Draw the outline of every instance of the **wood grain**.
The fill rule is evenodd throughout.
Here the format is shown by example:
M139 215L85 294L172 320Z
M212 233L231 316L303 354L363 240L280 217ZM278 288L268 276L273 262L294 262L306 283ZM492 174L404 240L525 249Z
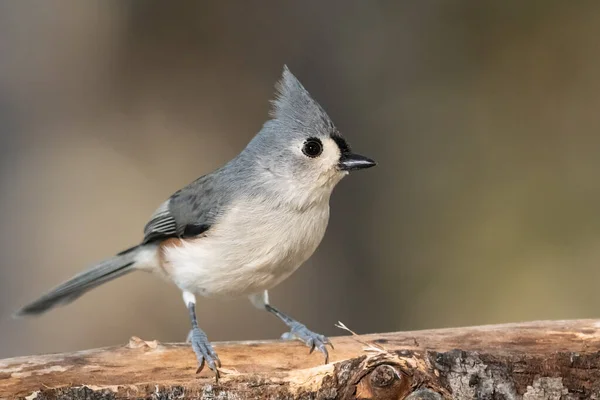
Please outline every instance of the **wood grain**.
M127 345L69 353L22 357L0 360L0 398L15 399L131 399L135 398L272 399L498 399L585 399L600 398L600 320L576 320L572 321L548 321L513 324L336 337L331 339L336 349L330 352L330 363L324 366L322 355L316 352L310 355L301 343L276 341L260 342L216 342L215 347L223 364L222 376L218 384L208 369L196 376L196 359L188 344L166 344L133 338Z

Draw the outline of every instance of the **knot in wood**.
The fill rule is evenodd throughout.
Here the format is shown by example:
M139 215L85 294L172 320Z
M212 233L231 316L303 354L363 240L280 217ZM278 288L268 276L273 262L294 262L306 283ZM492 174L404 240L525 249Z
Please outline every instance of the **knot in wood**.
M391 400L402 399L409 393L412 386L411 382L411 378L402 371L400 366L394 363L382 363L377 365L367 368L367 372L363 370L363 374L356 386L355 398L363 400L369 399L376 400Z
M400 375L392 365L382 364L375 368L370 375L370 380L371 384L375 387L381 388L386 387L390 385L397 379L401 379Z

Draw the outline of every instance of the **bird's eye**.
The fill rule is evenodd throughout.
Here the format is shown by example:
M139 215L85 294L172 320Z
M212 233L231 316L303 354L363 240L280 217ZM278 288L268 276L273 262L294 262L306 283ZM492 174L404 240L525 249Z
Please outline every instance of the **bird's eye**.
M323 149L321 141L318 139L309 139L304 143L303 150L302 148L303 153L309 157L313 158L317 157L321 154Z

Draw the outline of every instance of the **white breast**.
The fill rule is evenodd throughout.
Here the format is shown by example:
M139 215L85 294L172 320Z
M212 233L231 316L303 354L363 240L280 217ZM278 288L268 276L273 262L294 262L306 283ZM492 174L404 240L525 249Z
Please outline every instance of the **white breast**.
M181 246L166 249L164 255L165 267L170 277L181 289L205 296L226 297L247 295L269 289L283 281L311 256L323 238L329 218L329 202L301 211L288 209L257 201L247 201L235 204L208 232L207 236L190 241Z

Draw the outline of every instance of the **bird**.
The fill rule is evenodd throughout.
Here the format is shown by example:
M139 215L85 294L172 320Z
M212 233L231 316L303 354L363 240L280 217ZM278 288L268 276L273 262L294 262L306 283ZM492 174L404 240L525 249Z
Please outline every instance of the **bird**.
M350 146L325 111L284 64L271 105L268 120L240 153L221 167L201 177L174 193L158 207L145 226L141 242L87 269L51 290L15 313L17 317L39 315L57 306L69 303L97 286L135 271L151 272L174 283L180 290L189 314L191 328L188 338L198 362L197 374L206 363L218 379L221 362L206 334L199 326L195 312L197 296L215 298L248 298L255 307L273 314L291 329L281 338L301 340L310 348L310 354L316 349L323 353L327 364L329 355L326 345L333 346L327 337L314 332L270 303L268 291L286 279L312 255L324 237L330 214L330 197L334 188L350 172L375 166L376 161L352 151Z

